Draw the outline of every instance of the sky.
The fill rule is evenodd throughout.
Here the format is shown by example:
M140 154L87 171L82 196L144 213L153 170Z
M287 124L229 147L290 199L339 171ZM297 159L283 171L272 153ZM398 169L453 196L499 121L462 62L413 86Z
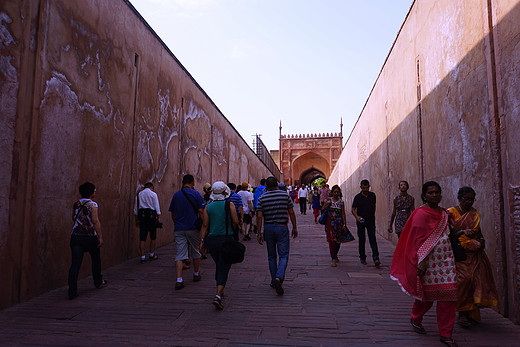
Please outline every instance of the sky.
M251 147L255 133L260 135L269 150L278 150L279 126L281 121L283 134L306 134L339 132L341 118L343 123L343 137L345 142L359 116L410 7L413 0L176 0L129 0L133 5Z

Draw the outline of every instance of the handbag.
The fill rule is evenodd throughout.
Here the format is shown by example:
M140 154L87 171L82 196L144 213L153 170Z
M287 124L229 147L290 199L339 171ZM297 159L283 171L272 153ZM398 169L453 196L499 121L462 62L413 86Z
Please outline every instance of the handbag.
M244 260L245 252L246 248L242 243L238 241L238 231L233 231L233 239L227 238L223 243L221 247L221 254L225 260L232 264L239 263ZM228 200L225 200L226 235L227 237L229 234L228 228L229 222L230 206Z
M467 258L466 252L461 244L459 239L456 235L456 233L453 229L450 223L448 221L448 225L450 232L449 237L452 248L453 253L455 262L458 262L465 261ZM450 216L449 212L445 210L448 214Z
M467 260L467 256L465 251L454 231L450 225L450 232L449 236L454 256L454 258L455 262L459 262Z
M198 212L198 210L196 207L189 198L187 194L185 193L183 189L181 189L182 192L194 210L195 214L196 214L197 218L194 224L196 230L200 231L203 223L202 219Z
M324 210L320 216L318 220L318 223L324 225L326 225L327 224L328 210Z

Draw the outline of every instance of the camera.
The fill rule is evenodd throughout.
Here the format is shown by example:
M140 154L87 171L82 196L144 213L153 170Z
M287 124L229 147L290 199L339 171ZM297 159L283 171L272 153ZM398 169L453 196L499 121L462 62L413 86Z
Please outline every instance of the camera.
M163 223L161 222L159 222L156 224L156 228L163 228Z

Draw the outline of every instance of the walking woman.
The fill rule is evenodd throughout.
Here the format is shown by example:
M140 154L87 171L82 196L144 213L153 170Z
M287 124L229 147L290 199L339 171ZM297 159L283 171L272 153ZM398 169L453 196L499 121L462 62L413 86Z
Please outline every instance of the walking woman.
M480 217L479 213L473 206L476 195L475 191L470 187L461 187L458 192L458 197L459 205L449 209L454 219L454 224L453 229L457 232L461 233L459 240L464 248L467 259L456 263L458 290L458 295L457 310L459 313L459 323L462 327L469 328L479 323L481 319L479 308L484 307L494 307L498 306L498 296L492 273L491 265L484 250L485 246L485 242L480 227Z
M213 184L212 189L211 198L213 202L207 205L203 212L203 224L201 230L201 239L200 248L207 248L216 264L215 277L217 288L216 294L212 302L215 307L219 310L223 309L222 299L225 286L228 278L228 274L231 267L231 263L223 257L221 251L223 243L229 239L233 239L233 228L237 228L238 224L238 218L234 204L229 201L229 208L226 212L225 204L225 200L230 194L230 189L224 182L218 181ZM226 221L226 214L227 216L227 224Z
M415 203L414 198L406 192L409 190L409 185L407 181L404 180L399 182L399 186L400 194L394 198L393 209L388 229L389 234L393 232L393 225L395 219L395 232L399 238L402 231L407 221L414 209Z
M100 249L104 243L101 228L101 224L98 217L98 204L94 201L96 193L96 189L95 185L89 182L85 182L79 188L81 199L76 201L73 206L72 218L74 223L73 229L71 234L70 245L72 257L72 263L69 270L68 281L68 296L71 301L78 296L78 290L77 281L83 258L85 252L89 252L91 259L92 276L95 287L99 289L107 285L107 281L102 278L101 267Z
M346 217L344 204L340 187L336 184L332 189L332 197L327 199L323 205L323 209L327 214L327 223L325 227L329 249L332 260L331 266L336 268L338 261L339 263L338 254L341 243L352 241L355 239L346 226Z
M321 207L320 200L320 196L318 192L318 188L314 186L313 190L313 194L311 196L311 201L310 201L313 212L313 213L315 220L315 224L318 224L318 218L320 215Z
M390 272L390 277L398 282L402 290L407 294L415 298L411 314L411 324L415 332L421 334L427 334L422 324L423 317L432 306L434 301L437 301L437 320L441 342L449 346L458 346L452 337L457 301L457 283L454 257L449 237L450 231L448 213L439 206L441 199L441 186L436 182L430 181L423 184L421 196L425 204L415 210L411 215L403 230L395 251Z

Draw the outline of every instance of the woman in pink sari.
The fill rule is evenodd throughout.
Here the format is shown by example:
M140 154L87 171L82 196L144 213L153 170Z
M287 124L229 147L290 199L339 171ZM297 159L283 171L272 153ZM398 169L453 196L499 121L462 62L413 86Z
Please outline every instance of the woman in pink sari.
M447 212L438 206L442 198L440 185L432 180L424 184L422 188L422 198L425 203L414 211L408 220L399 239L393 258L390 274L391 278L397 281L404 292L415 298L411 314L411 324L415 332L421 334L427 334L422 324L423 317L432 306L434 301L437 301L437 320L441 342L449 346L458 346L452 337L457 299L457 286L455 262L449 236L449 217Z
M480 227L480 216L477 210L472 207L475 200L476 192L470 187L461 187L458 192L458 197L459 205L455 207L451 207L449 210L453 217L454 221L453 229L462 234L459 239L465 250L467 259L456 263L458 288L458 298L457 311L459 311L459 324L463 327L468 328L481 322L479 307L493 307L498 306L498 297L490 263L484 250L485 242Z

